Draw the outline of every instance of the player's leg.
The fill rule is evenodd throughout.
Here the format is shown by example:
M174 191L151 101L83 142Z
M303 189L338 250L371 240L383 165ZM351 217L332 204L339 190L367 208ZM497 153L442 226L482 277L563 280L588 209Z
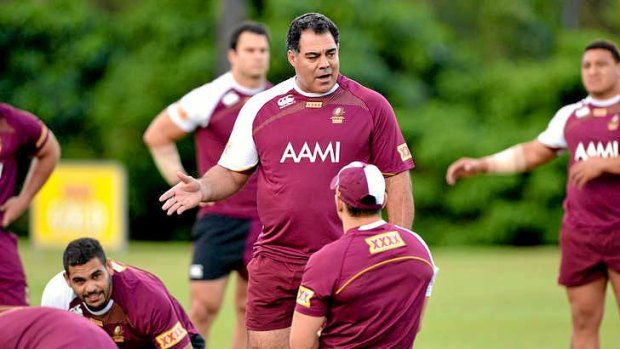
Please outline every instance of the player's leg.
M196 327L200 333L206 340L208 337L209 330L213 323L221 307L223 300L228 277L227 276L214 280L194 280L190 281L190 304L189 315L192 322Z
M248 287L248 298L246 314L246 325L248 331L249 349L284 349L289 348L289 337L292 318L296 302L296 297L303 272L304 265L281 262L262 255L254 256L248 267L249 276Z
M572 334L572 349L597 349L600 347L599 342L599 330L604 311L605 295L607 280L606 278L600 278L585 285L571 287L567 287L567 292L571 309L572 325L573 329Z
M235 299L235 309L236 321L233 335L232 348L235 349L243 349L247 348L248 339L247 335L247 331L245 327L245 317L247 298L247 287L248 283L247 278L237 274L236 280Z
M580 349L599 348L599 328L603 317L606 288L608 278L604 252L604 237L595 232L583 231L578 231L567 226L563 226L560 238L562 256L559 279L559 283L566 287L571 312L572 324L572 349Z
M17 238L14 234L0 230L0 305L8 305L23 306L28 305L28 299L25 275L22 263L18 253L17 242Z

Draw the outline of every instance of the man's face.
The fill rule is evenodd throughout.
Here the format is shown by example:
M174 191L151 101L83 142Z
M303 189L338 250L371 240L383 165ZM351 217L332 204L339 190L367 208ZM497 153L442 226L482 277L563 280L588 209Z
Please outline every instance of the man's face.
M105 307L111 296L112 290L112 277L113 271L109 261L104 265L99 259L95 257L83 265L70 266L68 272L65 272L65 279L69 285L80 299L85 302L87 306L93 310L99 310Z
M231 65L231 69L236 71L244 77L254 79L265 78L269 67L269 44L266 36L250 32L243 32L238 38L236 50L229 50L228 54L228 58Z
M335 85L339 72L339 65L338 46L333 37L329 31L318 35L308 28L301 33L299 44L299 52L288 50L288 59L291 65L294 67L298 86L304 91L310 93L326 93Z
M582 60L581 72L583 85L591 96L600 99L606 99L615 96L618 92L618 84L620 80L620 63L614 61L612 53L605 49L590 49L584 53Z

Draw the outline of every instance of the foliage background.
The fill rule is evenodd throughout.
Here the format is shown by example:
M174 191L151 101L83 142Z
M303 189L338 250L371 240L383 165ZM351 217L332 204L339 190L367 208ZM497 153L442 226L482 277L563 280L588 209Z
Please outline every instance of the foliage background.
M290 20L303 12L316 11L329 15L341 29L341 72L384 94L392 102L417 164L413 177L416 212L415 228L430 244L497 244L530 245L555 243L562 212L566 161L565 157L531 173L515 176L474 178L460 183L454 188L446 186L444 176L448 164L460 156L481 156L536 136L560 107L586 96L580 84L579 63L583 47L595 38L606 38L617 41L620 30L620 1L610 0L478 0L396 0L376 1L358 0L326 1L240 0L249 18L269 25L272 37L271 81L278 82L294 74L285 59L284 37ZM185 0L89 0L3 0L0 5L0 100L34 112L55 132L63 148L63 159L116 159L126 166L129 177L130 238L156 240L187 239L193 214L170 218L161 213L157 198L166 188L140 138L151 119L161 110L187 92L217 76L217 26L223 1ZM190 136L179 145L186 169L195 172L192 141ZM13 229L24 235L28 228L25 218L16 223Z

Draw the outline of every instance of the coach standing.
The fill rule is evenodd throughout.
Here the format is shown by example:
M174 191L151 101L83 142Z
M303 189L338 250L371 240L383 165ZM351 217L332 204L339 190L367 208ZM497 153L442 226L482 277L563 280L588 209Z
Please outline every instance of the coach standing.
M254 257L248 266L249 280L246 320L251 348L287 348L295 302L304 267L310 255L342 235L342 228L334 206L333 194L329 189L329 183L343 165L358 160L376 165L387 179L387 212L391 223L410 228L413 218L413 200L409 171L415 164L399 128L392 107L382 95L339 74L339 31L335 24L323 14L309 13L293 19L287 37L288 60L295 70L295 76L251 98L241 110L227 146L218 164L198 180L180 173L181 182L162 195L163 207L169 214L180 213L203 202L218 201L231 195L241 188L255 167L258 175L258 212L264 228L255 246Z
M52 132L34 115L7 104L0 103L0 252L0 305L28 305L26 279L21 261L18 252L16 236L8 231L7 227L21 215L27 208L35 195L46 181L57 163L60 156L60 147ZM17 158L21 153L33 158L19 195L13 196L17 185Z
M339 239L327 245L311 256L306 266L297 298L297 303L292 325L290 345L292 349L313 348L374 348L411 349L419 329L427 300L431 294L433 280L437 270L429 249L421 237L409 230L383 221L381 217L381 210L385 200L385 181L377 167L360 162L353 162L343 168L333 180L330 188L335 190L336 210L342 221L344 235Z

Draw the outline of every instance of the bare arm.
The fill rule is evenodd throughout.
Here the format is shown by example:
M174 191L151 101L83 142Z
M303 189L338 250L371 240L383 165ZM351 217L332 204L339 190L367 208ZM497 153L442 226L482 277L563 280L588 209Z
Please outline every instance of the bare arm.
M177 148L176 143L179 139L183 138L187 133L172 122L166 108L152 121L143 136L143 140L149 149L157 167L160 173L169 185L174 185L180 181L175 173L179 172L186 173L185 169L183 168Z
M492 155L480 158L461 158L450 165L446 173L446 180L448 184L454 185L458 179L485 173L518 173L528 171L548 162L555 158L555 152L537 140L535 140L525 143L521 143Z
M411 230L411 228L414 217L414 204L411 180L409 171L403 171L393 176L386 178L386 185L387 197L386 208L389 222L403 227Z
M19 217L26 209L34 197L49 177L57 163L60 157L60 146L53 133L49 131L47 140L35 156L31 163L23 185L19 195L9 198L0 208L4 213L4 217L2 223L2 227L6 227Z
M202 202L210 202L222 200L234 194L244 186L251 174L238 172L230 170L219 165L216 165L207 171L203 178L197 179L179 172L178 171L177 176L182 181L161 195L159 200L164 202L162 209L167 211L168 216L174 213L181 214L187 210L197 206Z
M290 342L290 349L315 349L319 348L319 338L318 333L325 321L325 317L314 317L303 314L296 311L294 314L291 327Z

